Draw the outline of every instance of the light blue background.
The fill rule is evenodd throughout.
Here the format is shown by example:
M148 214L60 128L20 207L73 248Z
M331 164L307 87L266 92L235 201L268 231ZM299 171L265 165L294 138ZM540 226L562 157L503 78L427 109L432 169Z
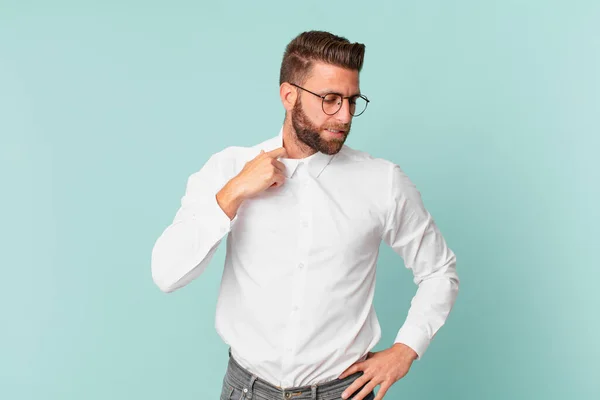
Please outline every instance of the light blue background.
M356 1L250 2L146 1L110 2L0 1L0 174L1 182L0 399L217 399L227 360L227 349L214 330L214 312L224 256L223 245L205 275L184 289L166 296L152 284L149 261L152 244L174 216L188 178L214 153L230 145L253 145L277 134L284 114L278 95L279 66L285 45L302 30L325 29L368 45L360 86L372 101L367 112L355 121L347 145L399 163L421 190L425 202L458 258L461 291L453 313L422 359L390 391L385 399L600 399L598 330L600 326L598 239L599 231L600 2L594 1ZM400 258L384 245L379 263L376 305L384 333L376 351L391 345L416 289Z

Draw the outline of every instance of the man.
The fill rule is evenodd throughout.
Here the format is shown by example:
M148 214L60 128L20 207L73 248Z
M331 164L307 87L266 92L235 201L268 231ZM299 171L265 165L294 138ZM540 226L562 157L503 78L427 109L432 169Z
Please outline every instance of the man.
M326 32L313 31L300 34L288 44L281 64L280 97L287 114L279 135L254 147L229 147L214 155L190 179L173 222L158 239L152 252L152 272L155 283L167 293L187 285L205 270L222 239L227 235L227 250L216 315L216 329L229 348L229 365L223 381L221 399L330 399L335 398L382 399L391 385L407 374L414 360L420 358L438 330L445 322L457 296L459 283L454 256L423 204L419 192L398 165L344 145L353 119L364 111L369 101L359 90L359 73L362 69L365 46ZM380 339L381 330L372 304L379 246L382 240L392 247L412 271L418 288L407 317L390 349L374 353L370 352ZM376 398L373 389L380 384Z

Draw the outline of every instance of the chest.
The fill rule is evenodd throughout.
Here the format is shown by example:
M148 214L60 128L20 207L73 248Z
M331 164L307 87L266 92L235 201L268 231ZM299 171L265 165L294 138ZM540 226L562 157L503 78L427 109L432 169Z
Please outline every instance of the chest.
M358 184L324 182L309 176L301 178L289 178L282 187L269 189L254 198L246 200L238 210L238 219L232 229L233 242L237 249L251 252L285 256L301 251L322 252L361 252L367 247L380 244L383 219L381 208L372 192Z

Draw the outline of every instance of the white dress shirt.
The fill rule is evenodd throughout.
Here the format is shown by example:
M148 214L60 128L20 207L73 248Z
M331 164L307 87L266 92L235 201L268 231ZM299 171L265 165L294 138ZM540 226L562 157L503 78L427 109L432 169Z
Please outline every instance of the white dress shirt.
M304 159L280 159L286 166L286 181L282 186L268 189L256 197L243 202L232 221L216 202L216 193L262 150L269 151L282 146L282 130L279 135L253 147L229 147L213 155L200 170L189 177L185 194L173 221L157 240L152 252L152 277L161 290L170 292L186 285L206 269L221 240L226 236L226 257L216 311L216 330L241 365L266 381L283 388L321 383L335 379L351 364L365 358L381 337L380 326L373 305L377 259L382 239L403 258L406 267L411 269L418 287L408 314L394 341L411 347L421 357L436 333L445 322L457 296L459 283L455 265L455 257L422 202L420 193L398 165L344 145L338 154L331 156L319 152Z

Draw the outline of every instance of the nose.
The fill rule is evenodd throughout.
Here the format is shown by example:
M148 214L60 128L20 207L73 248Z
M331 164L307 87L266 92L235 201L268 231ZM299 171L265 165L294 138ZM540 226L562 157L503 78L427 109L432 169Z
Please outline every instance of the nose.
M348 123L352 120L352 115L350 111L350 99L342 99L342 104L340 109L336 114L336 119L341 123L347 124Z

